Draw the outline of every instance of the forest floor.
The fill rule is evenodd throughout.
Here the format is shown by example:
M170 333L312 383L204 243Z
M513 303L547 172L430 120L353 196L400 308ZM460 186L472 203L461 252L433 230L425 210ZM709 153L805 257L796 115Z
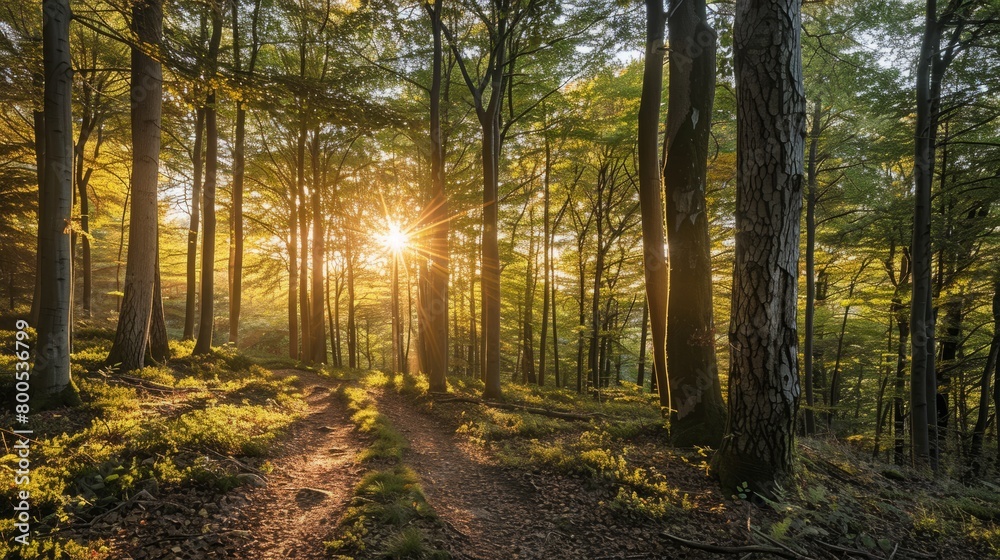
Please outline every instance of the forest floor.
M36 541L28 548L9 548L13 526L0 519L3 558L136 559L367 559L384 558L506 560L710 558L897 559L1000 557L1000 486L995 478L967 486L946 478L932 482L904 469L873 461L854 444L814 438L800 442L797 486L763 508L722 492L707 472L710 450L669 448L652 397L628 386L605 389L596 399L560 389L506 385L503 403L479 403L480 382L451 377L448 395L430 395L423 377L367 372L299 370L275 363L270 371L229 350L198 359L180 358L168 368L148 368L126 378L107 374L96 365L104 342L77 344L82 408L36 414L32 489ZM11 469L13 458L8 448L0 469Z

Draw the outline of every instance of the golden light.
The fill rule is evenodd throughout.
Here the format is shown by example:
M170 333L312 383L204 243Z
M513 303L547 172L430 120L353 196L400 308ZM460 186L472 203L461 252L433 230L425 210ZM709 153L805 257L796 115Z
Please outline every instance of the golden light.
M383 242L387 249L397 253L406 249L409 243L409 237L407 233L400 228L398 224L394 223L390 223L387 231L383 236Z

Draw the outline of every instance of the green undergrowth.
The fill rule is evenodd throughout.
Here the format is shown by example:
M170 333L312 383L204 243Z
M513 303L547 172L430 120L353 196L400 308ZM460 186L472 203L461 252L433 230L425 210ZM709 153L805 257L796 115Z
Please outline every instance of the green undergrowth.
M432 543L431 536L441 529L436 514L427 502L417 476L404 462L408 444L406 439L378 409L377 402L370 393L389 386L391 378L380 372L366 372L330 371L329 375L345 381L336 392L352 413L351 419L357 430L368 438L368 444L355 459L369 468L355 488L351 502L338 524L335 538L325 543L328 554L337 560L377 558L425 560L445 560L451 556Z
M781 491L778 500L757 508L747 501L750 489L742 496L723 493L707 471L711 449L671 449L656 398L629 384L601 390L600 398L558 388L504 384L502 404L507 408L448 400L448 396L429 396L423 375L407 379L398 377L381 380L382 385L413 396L417 403L455 426L457 433L486 450L508 468L577 476L615 496L601 505L619 513L658 522L684 523L693 509L719 516L717 529L726 530L735 521L746 528L746 539L771 546L767 538L787 546L800 546L802 556L811 556L820 541L859 550L874 557L888 557L897 544L916 550L964 550L969 557L1000 557L1000 484L996 480L966 484L944 477L931 481L908 469L897 469L861 456L852 445L820 438L800 440L795 486ZM450 377L448 390L453 396L474 399L481 397L484 385L478 379ZM517 406L591 415L590 421L570 421L537 414Z
M271 468L267 457L275 441L305 411L302 396L291 377L280 378L226 347L200 357L180 356L167 365L147 367L124 376L100 366L110 346L111 331L94 329L78 332L73 358L75 379L82 402L79 406L32 413L29 421L32 430L30 482L26 486L0 485L0 501L13 507L19 490L30 492L32 535L46 535L30 546L11 548L15 529L11 516L0 519L0 557L16 559L44 558L95 559L108 557L109 549L103 541L77 542L59 537L61 529L86 523L143 491L155 494L193 486L212 492L225 492L242 483L233 456L265 473ZM5 432L6 454L0 457L0 477L12 481L19 462L12 448L15 438ZM190 352L190 343L172 343L173 353ZM11 418L3 417L3 425L12 425Z

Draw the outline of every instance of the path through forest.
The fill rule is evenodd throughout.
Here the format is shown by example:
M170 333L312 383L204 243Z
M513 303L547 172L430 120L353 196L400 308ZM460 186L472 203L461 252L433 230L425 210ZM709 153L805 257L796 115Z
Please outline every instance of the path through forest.
M347 408L334 392L338 382L323 378L312 373L295 370L279 370L274 373L282 376L293 375L300 377L308 408L305 419L298 423L283 442L283 446L267 485L249 493L249 503L228 523L234 528L249 531L249 537L238 550L241 557L268 560L289 558L314 560L329 558L324 551L324 542L346 506L363 469L353 459L362 446L353 429Z
M410 447L403 461L417 473L429 502L441 520L442 530L430 536L435 546L449 551L456 560L545 560L615 558L699 558L703 555L668 548L659 536L659 524L628 519L604 506L615 498L613 489L580 477L500 467L488 453L455 433L455 423L422 411L413 401L390 390L370 389L380 410L407 439ZM124 536L126 553L122 558L231 558L319 560L327 558L323 543L335 536L334 531L365 468L354 460L366 443L355 431L346 405L335 395L340 382L298 370L278 370L278 376L297 375L309 410L278 444L265 485L247 473L250 483L208 502L204 493L167 496L179 509L176 516L150 510Z

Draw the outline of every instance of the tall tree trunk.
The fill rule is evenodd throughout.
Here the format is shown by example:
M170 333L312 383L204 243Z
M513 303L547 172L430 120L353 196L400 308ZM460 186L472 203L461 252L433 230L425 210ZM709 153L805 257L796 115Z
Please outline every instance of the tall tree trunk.
M716 360L712 296L712 274L707 214L705 197L708 147L714 100L716 64L716 36L707 19L705 0L671 0L668 26L672 49L670 60L669 101L665 147L666 157L663 174L666 191L666 219L669 238L670 268L667 336L668 374L671 396L671 434L674 445L685 447L696 445L718 446L723 435L725 414Z
M298 319L297 312L298 298L297 294L298 284L298 252L297 197L296 190L290 185L289 190L289 239L288 243L289 275L288 300L289 346L289 358L294 359L300 359L298 340Z
M541 387L545 384L548 318L550 303L550 270L551 266L550 207L550 197L551 153L550 140L547 132L544 132L545 164L543 183L543 261L542 269L543 275L543 303L539 347L539 361L537 382ZM544 124L547 129L547 114Z
M559 343L557 323L557 301L556 296L558 292L554 274L554 270L552 270L552 283L551 287L552 291L552 329L553 351L553 368L556 388L564 386L564 380L561 379L560 372L559 349Z
M766 3L738 0L735 14L734 43L738 130L735 257L732 310L729 333L730 352L729 411L725 436L711 466L726 490L746 483L751 491L771 498L777 485L791 474L794 448L794 428L800 392L797 368L797 267L799 252L799 224L802 200L805 114L800 43L800 0L778 0Z
M393 251L392 259L391 282L391 323L392 345L392 372L397 373L402 372L405 360L405 351L403 348L403 340L402 323L400 315L399 286L399 261L400 257L397 251Z
M310 202L306 195L305 178L305 154L307 135L307 127L304 114L302 114L297 144L296 161L297 170L296 183L298 202L298 222L299 228L298 237L300 245L298 249L299 261L299 284L298 288L301 341L300 360L308 362L312 361L311 345L313 333L311 327L312 309L310 304L309 283L309 231L308 206ZM304 66L305 54L302 50L302 63Z
M484 349L482 357L485 381L484 398L496 399L501 397L500 374L500 266L498 236L498 180L500 149L498 106L496 111L490 111L482 120L482 131L483 137L482 156L484 175L481 291L481 304L483 313L482 330ZM493 98L500 98L500 93L494 93ZM500 83L500 78L495 78L495 83Z
M235 144L233 154L232 212L232 255L230 295L230 325L229 342L238 343L242 298L242 289L244 246L244 227L243 202L245 167L245 137L246 103L238 98L236 106ZM233 62L235 72L240 75L243 71L241 53L239 22L239 8L240 0L232 0L233 38ZM258 40L258 24L261 0L254 0L254 7L251 17L251 34L250 55L247 70L249 74L253 73L260 44Z
M927 0L924 34L917 67L916 86L916 116L914 175L915 188L913 230L911 254L913 273L910 326L911 334L911 431L913 442L913 460L915 466L936 468L936 459L932 453L932 441L936 439L936 383L933 367L933 315L931 289L931 274L930 221L934 150L931 137L936 126L930 89L931 66L940 45L940 29L938 25L936 0Z
M159 49L162 26L162 10L158 0L135 3L133 7L133 30L140 41L149 45L143 48L133 47L131 55L132 72L131 83L132 98L131 117L133 151L132 174L130 184L131 202L127 256L124 292L115 339L107 361L109 365L119 364L123 372L143 367L149 336L156 278L158 217L157 196L162 94L162 73L160 64L145 53Z
M522 370L524 374L524 382L537 385L537 379L534 360L533 315L535 280L534 270L536 261L535 250L534 227L528 231L529 241L529 246L526 258L526 264L522 339L523 355ZM534 208L529 214L529 223L534 224Z
M44 107L33 111L33 127L34 151L36 167L36 174L38 189L38 202L36 252L36 269L41 271L41 263L44 228L42 221L44 214L42 210L45 205L45 192L44 173L46 160L45 155L45 137L46 133L44 111ZM34 287L31 307L29 313L29 324L37 328L41 302L41 274L35 276ZM38 93L44 100L44 74L36 71L33 75L33 84Z
M327 353L324 314L324 300L322 296L324 292L325 258L325 237L321 198L321 179L319 166L320 154L320 145L319 130L315 129L311 148L312 180L311 196L312 218L312 280L311 317L312 339L310 345L311 353L310 360L317 363L327 363Z
M645 376L646 352L649 329L649 310L648 301L644 300L643 309L641 333L640 342L636 382L640 390L644 388Z
M349 368L353 370L359 367L359 352L357 338L355 291L354 258L353 253L353 231L347 231L345 242L345 265L347 269L347 292L348 296L347 323L347 338Z
M992 307L994 332L991 341L988 357L979 385L979 398L977 419L974 427L971 441L969 457L974 474L979 475L983 470L984 466L981 461L982 450L989 419L989 412L991 377L997 370L998 356L1000 356L1000 270L994 276Z
M214 299L215 247L217 222L215 205L218 167L218 149L219 141L217 121L216 91L213 89L208 95L205 111L206 129L206 149L205 178L203 192L204 227L202 238L201 293L200 302L200 316L198 332L193 354L206 354L211 351L214 331ZM211 19L212 31L208 51L209 77L213 79L217 73L218 59L222 30L222 19L221 7L214 0L211 4Z
M468 351L469 375L472 376L480 371L479 364L477 357L477 350L479 346L477 333L476 316L477 316L475 290L475 257L470 265L470 280L469 285L470 293L469 297L470 303L470 339Z
M579 331L577 337L576 386L576 390L578 394L582 394L584 387L583 379L584 361L584 350L586 326L587 322L586 309L586 262L584 259L583 247L585 243L582 232L577 242L578 268L578 285L579 289L578 300L578 323Z
M907 355L909 331L909 323L908 310L897 296L892 302L892 312L895 317L898 333L896 360L895 393L893 411L895 439L894 444L894 463L903 466L905 450L905 415L903 394L905 390L906 380Z
M662 182L658 138L663 81L664 40L666 19L662 0L646 0L646 47L642 89L638 117L638 156L639 194L641 215L646 299L651 327L653 368L652 375L660 382L656 385L661 389L659 397L660 407L665 411L670 409L670 398L667 379L666 340L668 293L668 266L665 245L664 221L662 206Z
M82 261L81 266L83 284L81 298L84 317L90 318L92 314L92 263L90 238L88 185L94 168L86 168L85 150L89 139L100 117L96 114L97 110L92 107L92 94L88 91L84 96L85 113L80 128L79 137L74 149L74 153L76 161L75 170L75 176L76 194L79 198L80 214L80 229ZM101 141L101 136L99 131L95 155L95 159L99 152ZM73 234L74 248L77 234L74 230ZM94 85L84 80L88 87Z
M804 382L806 405L804 413L805 433L812 436L816 431L813 386L814 321L816 296L815 261L815 242L816 224L815 211L816 203L818 146L821 127L822 107L821 100L818 96L814 103L810 139L807 173L806 218L806 253L805 258L806 278L805 328L803 356L804 362Z
M187 290L186 297L186 308L183 339L193 341L197 314L197 259L198 239L202 190L202 167L203 133L205 118L205 110L202 106L196 110L195 138L193 156L193 182L191 198L191 208L188 235L186 281Z
M243 259L244 255L244 231L243 200L245 165L245 147L246 107L243 99L237 99L236 104L235 143L233 150L231 227L232 240L230 292L229 297L229 343L238 344L242 295ZM238 7L239 0L231 0L233 27L233 59L234 69L237 74L241 73L240 43Z
M427 4L431 22L433 42L432 59L432 79L430 93L430 122L431 194L429 218L431 223L428 251L429 255L428 304L426 308L427 328L424 332L427 372L431 391L444 392L447 388L446 376L448 371L448 290L450 261L448 244L449 226L447 198L445 192L445 140L441 122L441 102L443 48L442 41L442 2Z
M44 0L43 5L43 38L45 165L39 211L39 264L40 290L32 390L37 395L31 406L44 406L49 397L71 386L70 357L70 340L73 278L70 235L73 197L72 170L72 70L69 39L70 8L68 0ZM140 40L150 39L148 32L139 36ZM154 85L159 87L157 64ZM133 81L138 74L133 61ZM154 174L153 206L155 210L155 178Z
M852 305L852 300L856 287L861 275L867 267L869 261L865 261L860 266L858 270L851 280L849 286L847 301L844 310L841 327L838 339L833 372L830 379L830 395L829 399L830 407L830 411L827 417L827 428L832 430L832 420L836 413L836 407L839 406L841 395L841 365L843 353L843 348L847 323Z

